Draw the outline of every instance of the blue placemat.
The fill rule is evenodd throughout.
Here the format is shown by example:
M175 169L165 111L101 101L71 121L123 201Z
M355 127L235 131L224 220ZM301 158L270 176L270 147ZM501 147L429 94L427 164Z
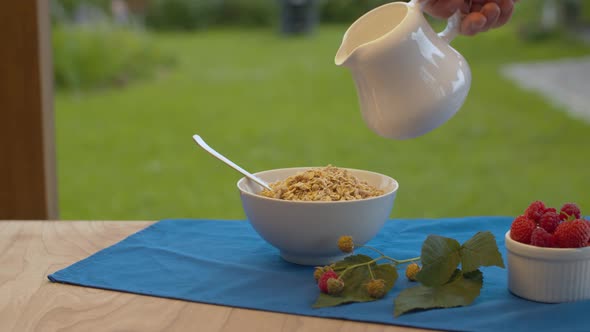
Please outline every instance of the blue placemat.
M527 301L508 293L506 270L495 267L484 268L484 288L472 306L417 312L393 318L393 298L410 283L401 276L392 291L383 299L375 302L349 304L337 307L317 309L310 308L319 293L313 278L313 268L300 266L283 261L274 248L262 241L247 222L206 220L162 220L118 243L49 276L50 281L177 299L286 313L447 330L494 331L590 331L589 323L583 319L590 310L590 301L560 304L544 304ZM452 237L463 243L479 230L489 230L493 232L505 258L503 235L512 221L512 217L469 217L467 218L390 220L370 245L380 248L393 257L401 259L420 255L421 244L429 233Z

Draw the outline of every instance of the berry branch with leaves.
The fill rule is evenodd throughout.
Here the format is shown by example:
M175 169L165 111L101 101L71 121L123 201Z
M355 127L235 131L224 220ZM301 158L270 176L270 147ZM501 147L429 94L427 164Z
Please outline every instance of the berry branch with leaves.
M396 259L375 248L365 245L355 247L367 249L377 254L376 258L361 254L354 254L355 246L353 238L349 236L341 236L337 244L340 250L351 255L328 266L315 267L314 277L321 292L312 307L316 308L335 306L355 302L368 302L383 298L394 286L398 278L397 268L406 264L405 275L410 281L417 281L420 285L402 290L394 301L394 315L398 316L412 311L437 308L445 308L470 305L478 296L483 285L483 274L479 268L483 266L505 267L494 236L491 232L479 232L470 239L461 245L457 240L436 235L429 235L422 245L421 256L407 259Z

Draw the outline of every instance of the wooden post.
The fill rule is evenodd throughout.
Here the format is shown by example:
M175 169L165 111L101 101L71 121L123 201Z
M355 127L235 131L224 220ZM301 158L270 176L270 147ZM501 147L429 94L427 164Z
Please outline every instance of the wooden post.
M50 30L49 0L20 0L18 1L4 1L0 14L0 219L58 219L58 210L55 157L53 106L53 83Z

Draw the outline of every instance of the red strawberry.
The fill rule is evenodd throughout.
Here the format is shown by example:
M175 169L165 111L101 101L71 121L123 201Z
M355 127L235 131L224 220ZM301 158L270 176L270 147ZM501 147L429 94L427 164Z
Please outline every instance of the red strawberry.
M516 217L511 226L510 233L511 238L516 241L527 244L531 244L531 236L536 226L535 222L523 215Z
M557 246L563 248L575 248L584 247L590 240L590 223L583 219L577 219L569 221L565 221L559 224L554 234L555 240Z
M569 218L570 217L574 217L579 219L581 216L581 212L579 208L576 204L572 203L565 203L561 208L560 212L560 216L561 220L565 220Z
M560 216L556 213L558 212L548 211L550 212L545 212L542 216L539 221L539 226L546 230L549 233L554 233L555 229L556 229L560 222Z
M539 227L538 227L534 229L534 230L531 237L531 244L536 246L543 247L554 247L554 236L548 232L543 228Z
M530 219L535 222L538 222L541 217L544 213L546 208L545 204L541 201L534 201L529 205L525 211L524 215Z

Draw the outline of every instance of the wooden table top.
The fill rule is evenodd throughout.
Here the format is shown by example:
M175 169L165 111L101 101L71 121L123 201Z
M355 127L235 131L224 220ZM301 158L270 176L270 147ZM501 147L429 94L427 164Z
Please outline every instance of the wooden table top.
M320 331L324 332L339 331L401 331L408 332L421 330L401 327L323 318L317 318L220 306L67 285L49 282L46 276L121 240L152 223L140 221L0 221L0 331L181 331L238 331L242 332L285 331Z

